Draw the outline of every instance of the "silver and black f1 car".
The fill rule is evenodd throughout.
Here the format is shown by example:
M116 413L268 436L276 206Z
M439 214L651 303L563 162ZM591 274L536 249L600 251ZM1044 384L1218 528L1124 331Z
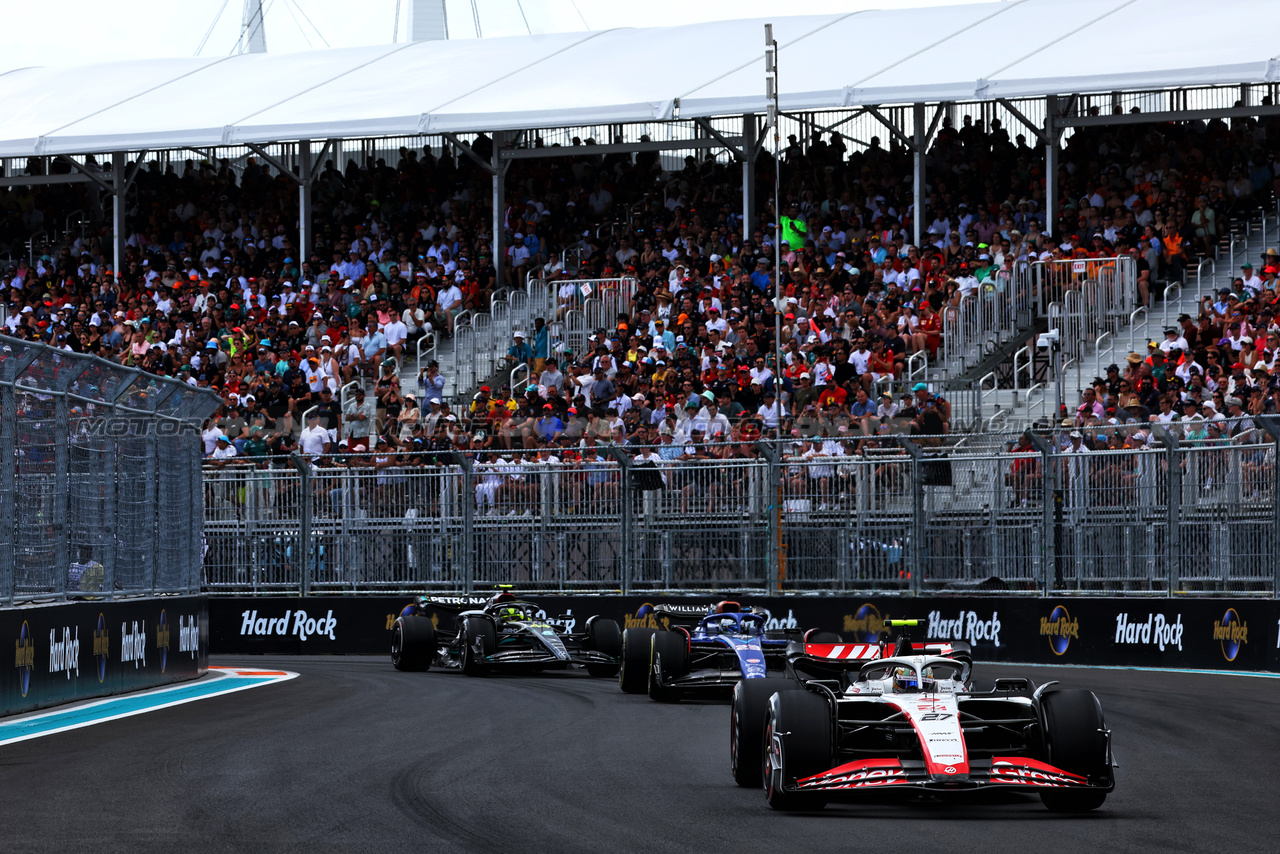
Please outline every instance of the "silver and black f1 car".
M623 635L620 687L625 693L647 693L653 700L671 702L687 698L727 697L739 680L764 679L770 670L780 674L785 667L788 644L795 641L839 641L839 635L794 629L768 631L769 612L727 600L712 606L656 605L652 613L669 629L628 628Z
M618 673L621 653L621 632L615 620L593 616L586 621L585 631L575 632L566 627L565 619L549 619L542 609L505 591L492 596L420 597L403 610L393 626L392 661L397 670L420 671L436 667L459 670L471 676L503 671L561 669L580 664L593 676L612 677ZM446 629L440 615L453 615L452 626Z
M849 799L873 790L897 790L938 797L991 789L1012 789L1038 793L1045 806L1054 811L1079 812L1099 808L1114 785L1111 739L1097 697L1090 691L1059 688L1054 681L1035 688L1027 678L997 678L991 690L975 691L971 683L972 659L968 644L940 641L911 642L904 632L896 641L873 644L793 644L788 651L788 673L797 678L744 681L736 688L731 719L731 752L735 780L742 786L764 786L770 807L783 810L822 808L831 799ZM907 628L920 621L895 619L884 625Z

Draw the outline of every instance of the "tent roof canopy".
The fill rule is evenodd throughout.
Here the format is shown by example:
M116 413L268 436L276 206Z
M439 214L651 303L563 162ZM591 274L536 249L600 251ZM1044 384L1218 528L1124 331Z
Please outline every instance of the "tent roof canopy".
M688 25L473 40L435 41L282 54L246 54L216 59L139 59L77 68L24 68L0 75L0 156L67 154L287 141L503 130L651 121L764 112L763 18ZM780 103L783 110L826 110L879 104L971 100L1280 81L1280 67L1266 22L1275 11L1267 0L1218 0L1211 8L1196 0L1012 0L1008 2L771 18L780 48Z

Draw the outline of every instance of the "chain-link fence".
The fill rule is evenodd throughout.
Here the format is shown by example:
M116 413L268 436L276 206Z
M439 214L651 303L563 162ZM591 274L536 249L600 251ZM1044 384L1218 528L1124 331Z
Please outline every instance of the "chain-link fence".
M217 396L168 378L158 377L93 358L0 335L0 457L11 462L0 468L0 603L84 597L106 598L124 593L187 592L198 588L203 510L199 465L199 424L220 405Z
M740 589L826 591L979 591L1152 593L1221 591L1275 594L1280 563L1280 509L1276 461L1280 427L1266 417L1244 422L1216 422L1217 427L1138 424L1087 430L963 438L865 437L709 445L672 442L655 447L590 445L541 449L380 454L233 464L204 470L208 551L204 581L210 591L469 590L507 582L531 590L621 590Z

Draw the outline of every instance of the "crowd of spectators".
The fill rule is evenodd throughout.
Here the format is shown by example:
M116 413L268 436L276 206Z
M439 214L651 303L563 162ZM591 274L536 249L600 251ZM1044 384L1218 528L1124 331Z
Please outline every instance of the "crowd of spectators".
M1079 432L1085 447L1117 447L1116 442L1142 446L1151 442L1150 425L1173 425L1193 445L1207 440L1256 441L1255 416L1280 414L1280 293L1276 292L1280 269L1280 250L1268 246L1257 261L1246 260L1230 285L1200 297L1198 315L1180 314L1175 325L1164 329L1162 339L1148 342L1145 353L1130 352L1123 365L1112 364L1083 391L1073 416L1068 416L1061 426Z
M426 453L458 448L488 453L612 444L738 447L766 435L838 443L848 454L879 446L890 431L940 436L951 428L946 396L902 381L909 356L943 348L941 315L965 293L999 289L1018 260L1136 256L1143 303L1200 258L1215 255L1227 219L1270 198L1276 187L1280 129L1272 118L1079 129L1063 143L1060 210L1046 212L1043 151L999 126L965 118L957 127L945 121L927 154L929 179L922 245L914 245L910 154L896 144L852 149L838 133L789 142L781 158L783 207L767 202L743 235L739 166L708 157L665 170L657 153L594 155L514 161L507 179L505 282L499 283L492 259L489 176L463 156L402 149L397 162L325 163L314 185L314 249L304 258L295 247L297 186L249 157L242 168L208 160L141 168L130 203L122 270L110 270L103 199L93 183L10 189L0 195L0 244L20 245L28 235L84 210L89 229L29 264L19 261L5 272L7 332L216 389L226 402L205 431L206 454L220 465L236 457L369 451ZM577 353L551 346L543 320L511 341L507 364L528 364L529 383L513 389L495 381L464 400L444 400L437 367L427 368L417 389L401 389L395 368L428 336L449 336L458 310L483 308L497 286L521 284L531 271L546 279L636 277L639 285L628 309ZM1141 356L1129 390L1151 414L1201 381L1208 404L1219 389L1248 411L1270 405L1275 267L1256 258L1228 294L1215 295L1175 333L1187 346L1170 355ZM1098 417L1127 418L1118 376ZM756 163L757 186L772 187L774 160L765 152ZM775 313L782 315L782 361L775 362ZM354 379L368 385L340 401L339 388ZM493 142L482 135L471 146L487 159ZM780 248L782 286L774 296Z

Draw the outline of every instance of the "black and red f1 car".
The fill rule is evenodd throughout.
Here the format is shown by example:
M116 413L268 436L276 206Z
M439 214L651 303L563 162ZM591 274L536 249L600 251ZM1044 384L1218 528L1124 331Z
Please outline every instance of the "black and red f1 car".
M618 673L621 657L621 631L615 620L594 616L586 620L584 632L573 632L573 624L565 618L549 618L541 608L504 591L490 596L420 596L403 610L393 626L391 662L399 670L427 670L434 667L459 670L472 676L501 671L561 669L582 665L592 676L613 677Z
M792 644L788 651L788 678L741 681L735 691L731 721L731 748L734 777L741 786L764 786L769 805L780 810L817 809L834 799L849 799L873 790L899 790L939 796L1000 788L1037 792L1045 806L1054 811L1077 812L1098 808L1115 786L1111 740L1098 699L1091 691L1059 688L1055 681L1036 687L1026 678L997 678L991 690L975 691L971 683L972 657L968 644L940 641L911 642L904 631L896 640L869 644ZM905 629L920 624L913 620L892 620L884 624Z

